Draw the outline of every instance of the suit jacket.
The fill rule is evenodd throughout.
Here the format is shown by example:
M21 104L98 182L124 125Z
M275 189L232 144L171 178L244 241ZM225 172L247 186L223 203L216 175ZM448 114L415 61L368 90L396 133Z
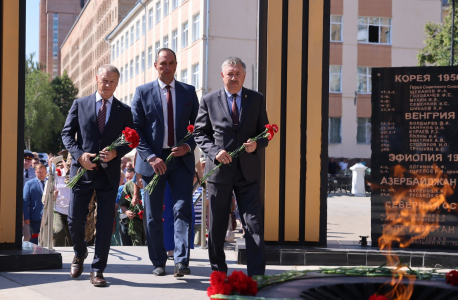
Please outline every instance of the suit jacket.
M102 150L113 142L121 135L123 130L127 127L133 128L132 114L129 107L113 97L110 114L104 130L101 134L98 128L96 106L96 98L95 93L89 96L77 99L73 103L66 120L62 133L62 139L66 149L70 152L73 159L70 171L70 178L76 175L78 170L81 166L78 160L85 152L98 154ZM127 146L121 146L116 149L118 155L113 159L107 163L107 167L103 169L110 183L114 187L118 187L120 178L120 167L121 157L133 150ZM87 171L80 180L79 184L91 182L95 175L95 171ZM77 133L77 139L74 137Z
M154 171L149 162L145 161L150 155L154 154L160 157L163 150L164 128L164 120L159 82L156 80L141 86L137 87L131 106L135 129L136 129L140 137L140 143L137 149L137 156L135 168L136 172L145 176L153 176ZM181 82L175 81L175 131L177 143L180 142L187 133L187 125L194 124L197 114L199 105L197 96L195 91L195 87ZM193 175L195 171L194 155L193 152L196 145L194 140L191 136L186 142L191 148L191 152L184 155L182 158L186 166Z
M42 185L40 188L41 182L36 178L30 180L24 185L23 192L23 206L24 220L29 220L32 222L40 222L42 217L43 207L42 198L43 192Z
M269 123L266 111L266 103L262 94L242 87L240 119L237 131L234 129L230 110L229 109L224 88L205 95L202 97L195 126L195 140L197 144L208 157L205 168L206 174L217 165L216 156L221 150L234 151L249 139L256 136L265 130L265 125ZM268 144L268 139L261 139L257 141L257 148L255 152L251 153L242 152L239 157L233 160L233 165L237 163L237 159L240 159L241 168L245 178L249 182L259 181L261 177L261 165L258 150L265 148ZM215 171L209 178L208 181L218 183L226 183L232 181L236 167L224 166Z

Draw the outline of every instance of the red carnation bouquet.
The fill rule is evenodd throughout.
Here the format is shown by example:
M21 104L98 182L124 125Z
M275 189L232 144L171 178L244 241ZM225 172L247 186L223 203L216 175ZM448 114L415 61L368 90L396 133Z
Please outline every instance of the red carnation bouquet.
M275 124L269 124L265 125L266 129L261 133L257 136L249 139L252 143L262 138L266 138L270 141L273 138L274 134L278 132L278 126ZM201 179L200 183L201 185L219 168L224 164L222 163L221 163L216 166L207 174ZM245 145L242 145L242 146L238 148L234 151L232 152L228 152L231 157L233 158L237 156L243 151L245 150Z
M106 151L110 151L115 149L120 146L129 145L130 148L136 148L139 144L140 139L138 133L133 129L126 127L122 132L121 136L116 139L112 144L105 148ZM69 188L73 188L87 170L86 168L80 167L76 175L68 182L67 187ZM98 162L100 159L100 155L98 155L91 161L94 163Z
M450 284L454 286L457 286L458 284L458 272L457 270L453 270L445 274L446 279L446 283Z
M147 190L150 195L158 183L158 182L161 175L156 173L151 181L145 188L146 192ZM191 137L194 130L194 125L188 125L187 130L188 131L187 133L181 141L173 148L178 147L185 143L185 141ZM165 162L165 164L168 164L171 160L173 157L171 153L167 158Z
M210 286L207 290L207 295L212 299L227 299L229 295L236 295L255 296L258 290L257 286L257 282L250 277L245 274L241 271L233 271L230 276L226 277L226 273L217 271L213 271L210 277Z
M133 205L132 204L132 200L130 195L126 195L125 198L130 204L128 210L132 211L132 212L137 214L140 219L143 219L143 215L144 213L141 200L139 200L139 204ZM142 237L137 234L134 229L134 223L133 218L129 220L128 231L128 235L132 238L132 242L136 243L133 245L140 245L141 243L141 239Z

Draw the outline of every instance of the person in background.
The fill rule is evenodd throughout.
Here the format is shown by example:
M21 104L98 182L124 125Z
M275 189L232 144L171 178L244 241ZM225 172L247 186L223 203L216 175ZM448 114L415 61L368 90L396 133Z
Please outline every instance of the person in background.
M33 158L32 161L32 168L35 168L36 165L40 163L40 162L39 158Z
M328 164L328 174L332 175L333 177L337 172L337 163L336 163L334 158L330 158L330 160Z
M34 158L34 157L31 151L25 150L24 151L24 159L23 164L24 162L23 177L23 186L24 186L26 182L36 177L34 168L32 166L32 161Z
M53 223L54 235L54 239L53 243L54 247L69 246L74 246L70 234L68 224L68 213L71 189L67 187L65 182L66 174L66 165L64 161L62 155L54 158L53 162L56 166L56 173L55 182L56 186L55 195L55 205Z
M366 162L364 158L361 158L359 163L365 166L366 166Z
M346 158L342 158L344 159L339 163L339 165L342 171L347 169L348 167L348 163Z
M36 177L26 182L24 186L23 193L23 202L24 224L28 225L30 226L31 242L38 245L38 235L40 231L41 220L43 211L42 197L45 184L46 176L46 167L42 164L38 164L35 168L35 173Z

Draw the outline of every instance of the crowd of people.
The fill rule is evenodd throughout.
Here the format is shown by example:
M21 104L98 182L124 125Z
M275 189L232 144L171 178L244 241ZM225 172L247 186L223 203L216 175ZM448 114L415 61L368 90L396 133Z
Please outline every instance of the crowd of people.
M41 233L48 223L42 221L43 207L51 203L54 207L53 225L54 229L53 246L73 246L75 254L70 271L71 277L76 278L82 274L87 253L87 245L94 245L94 256L91 266L90 281L95 286L107 286L103 273L107 265L109 249L113 245L146 245L153 268L152 273L157 276L166 275L166 260L174 260L174 277L180 277L192 274L189 267L190 249L202 243L202 219L203 204L207 208L208 252L212 270L228 272L224 251L224 242L232 237L226 233L234 229L233 211L238 210L246 242L248 276L261 275L265 273L265 253L260 186L261 170L258 150L265 148L269 142L266 138L254 142L249 139L264 131L268 122L265 99L261 94L243 87L246 74L246 64L238 57L227 58L222 64L221 76L224 87L203 96L199 104L194 86L177 81L174 77L177 65L176 56L171 49L163 48L158 50L154 64L159 79L138 87L130 108L118 100L113 95L119 80L119 71L114 65L102 65L96 74L97 91L92 95L74 100L62 132L62 140L66 150L51 158L48 164L57 166L52 188L47 186L47 169L32 152L24 150L24 239L36 243L47 236ZM107 148L127 127L135 129L141 139L135 151L124 145L115 149ZM207 194L203 195L200 179L220 163L232 165L222 167L213 172L206 182ZM66 185L83 167L86 171L72 189ZM160 175L157 185L150 193L145 188L152 180L155 174ZM187 133L189 125L194 125L193 136L177 146ZM229 154L243 144L246 150L234 158ZM100 158L96 164L92 160L97 154ZM166 164L169 154L174 158Z

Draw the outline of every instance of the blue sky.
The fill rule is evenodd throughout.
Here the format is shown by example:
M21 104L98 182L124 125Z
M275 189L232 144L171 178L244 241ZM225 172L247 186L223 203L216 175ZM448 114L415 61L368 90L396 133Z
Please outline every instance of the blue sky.
M26 56L28 57L31 53L35 52L34 60L38 62L39 42L39 4L40 0L27 0L26 3Z

